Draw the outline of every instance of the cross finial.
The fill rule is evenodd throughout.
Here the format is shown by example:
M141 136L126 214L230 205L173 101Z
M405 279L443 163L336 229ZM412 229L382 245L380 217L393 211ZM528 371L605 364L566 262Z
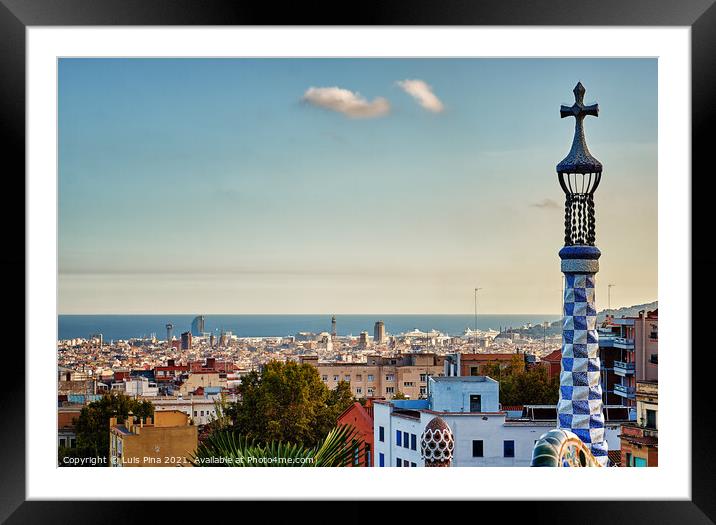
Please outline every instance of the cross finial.
M587 115L598 117L599 108L597 104L585 106L583 101L586 90L582 84L578 82L573 91L575 99L575 103L571 107L563 105L561 107L560 113L562 118L569 116L574 116L579 122Z
M602 168L601 163L590 154L585 139L583 122L586 115L598 117L599 109L598 104L585 105L583 101L586 90L579 81L573 90L575 102L572 106L561 105L560 112L561 118L571 116L575 117L575 129L572 147L567 157L560 162L557 167L558 173L592 173L601 172Z

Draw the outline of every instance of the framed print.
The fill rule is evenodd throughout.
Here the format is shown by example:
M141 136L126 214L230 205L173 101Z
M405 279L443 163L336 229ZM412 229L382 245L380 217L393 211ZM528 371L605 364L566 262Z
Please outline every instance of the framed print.
M380 2L361 10L351 21L314 7L277 12L244 4L51 2L7 2L0 8L4 142L8 204L26 196L26 237L5 255L9 285L25 280L25 336L7 335L8 349L24 345L25 361L9 354L5 412L15 431L5 433L2 518L13 524L39 519L95 521L98 515L121 515L125 499L177 504L185 500L347 500L356 513L367 500L460 500L496 506L517 499L514 510L534 522L583 513L591 522L708 523L714 518L712 428L707 413L707 367L692 333L691 284L711 259L691 249L710 219L690 220L711 187L704 170L706 130L712 119L715 10L708 1L663 5L490 2L477 5ZM5 224L18 222L8 205Z

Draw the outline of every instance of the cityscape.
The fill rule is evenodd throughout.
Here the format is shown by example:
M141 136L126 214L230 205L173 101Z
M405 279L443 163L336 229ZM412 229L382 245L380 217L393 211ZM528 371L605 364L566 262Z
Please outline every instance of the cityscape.
M655 60L477 60L113 60L63 59L60 63L60 168L59 307L57 351L57 467L225 467L229 466L418 467L658 467L658 307L656 285L655 125L648 113L655 101ZM509 109L507 120L524 116L529 133L507 131L483 101L505 102L514 92L502 89L522 71L531 71L537 96L551 101L547 111ZM552 173L505 171L499 180L489 173L499 162L542 157ZM429 148L447 151L444 184L433 186ZM596 119L607 128L595 134L605 165L589 152L584 127ZM374 98L315 79L331 76L363 85ZM600 102L585 104L585 85L562 70L580 69ZM537 133L537 127L560 129L560 117L573 122L573 137ZM610 168L633 171L635 187L610 181ZM495 131L476 130L469 119L477 106ZM113 189L102 204L85 199L96 184ZM462 75L468 89L438 81L446 74ZM627 154L610 137L619 131L631 146ZM616 117L623 104L635 110L627 124ZM554 173L553 160L570 141L573 145ZM257 104L251 107L226 88L227 82ZM484 151L466 146L472 135L491 147ZM262 81L286 81L273 91L262 89ZM176 147L193 140L196 158ZM522 199L519 210L504 207L508 197ZM376 150L391 168L375 179L372 170L384 170ZM281 143L282 152L268 153L266 143ZM554 105L571 89L573 102ZM341 176L355 168L365 180ZM624 90L631 82L649 95ZM251 122L230 121L234 110ZM177 89L177 78L188 75L187 84ZM466 187L453 193L449 180ZM467 172L460 157L476 164ZM194 165L214 154L208 166ZM511 140L507 150L490 150Z

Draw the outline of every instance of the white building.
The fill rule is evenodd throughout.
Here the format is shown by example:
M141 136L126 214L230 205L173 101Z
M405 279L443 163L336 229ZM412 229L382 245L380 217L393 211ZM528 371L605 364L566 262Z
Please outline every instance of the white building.
M425 400L408 400L374 401L374 430L375 466L395 466L406 467L425 466L421 458L420 443L421 435L427 424L438 415L451 427L455 442L452 466L482 467L486 466L507 467L517 466L526 467L530 466L534 444L545 432L556 427L556 410L552 407L541 407L537 410L527 409L525 417L509 418L499 405L499 383L486 376L466 377L429 377L429 398ZM607 422L606 437L610 450L617 450L620 446L619 433L621 422Z
M149 378L138 376L140 377L133 377L124 381L126 395L134 397L153 397L158 395L158 388L157 383L148 379Z
M194 425L205 425L217 417L216 406L220 396L216 396L190 396L186 397L162 396L149 399L154 406L154 411L161 411L174 410L183 412L189 416ZM236 402L236 396L226 396L226 402Z

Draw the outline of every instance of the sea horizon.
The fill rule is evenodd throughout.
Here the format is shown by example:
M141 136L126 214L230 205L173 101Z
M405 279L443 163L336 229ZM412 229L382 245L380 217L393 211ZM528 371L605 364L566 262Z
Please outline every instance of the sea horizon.
M183 332L190 331L192 320L198 315L203 315L205 319L205 333L228 331L239 337L281 337L292 336L299 332L331 332L331 314L318 314L58 314L58 340L78 338L89 338L92 334L101 333L105 340L140 338L147 338L154 334L159 340L166 339L166 324L170 322L173 326L173 334L176 338ZM359 335L363 330L372 335L375 321L384 321L387 334L398 334L418 329L422 331L436 330L449 335L462 335L466 329L475 329L475 314L372 314L336 314L337 336ZM562 318L559 314L478 314L476 327L480 330L498 330L506 328L517 328L529 324L535 325L547 321L551 323Z

